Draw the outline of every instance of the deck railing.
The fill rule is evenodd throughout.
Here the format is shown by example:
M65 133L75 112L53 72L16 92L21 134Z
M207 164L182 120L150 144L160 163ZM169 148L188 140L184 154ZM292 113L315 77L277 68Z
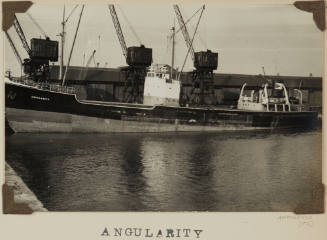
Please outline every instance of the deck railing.
M63 86L59 84L48 83L40 82L36 82L27 77L10 77L10 80L21 84L34 87L39 89L57 92L61 93L65 93L72 94L76 93L75 88L73 87L67 86Z
M270 104L266 104L266 107L268 112L274 112L272 111L278 112L282 111L283 112L287 111L290 112L291 110L291 105L289 104L284 104L268 103ZM300 109L299 111L301 111Z

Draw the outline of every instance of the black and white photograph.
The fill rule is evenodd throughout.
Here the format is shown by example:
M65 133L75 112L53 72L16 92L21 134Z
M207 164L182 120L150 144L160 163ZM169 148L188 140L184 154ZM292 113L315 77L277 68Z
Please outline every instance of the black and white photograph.
M322 126L323 118L322 109L325 8L324 1L266 4L254 3L234 4L209 2L149 3L126 3L117 1L92 3L59 3L5 2L2 7L3 21L4 62L5 128L5 183L3 187L3 211L8 214L39 212L231 212L288 212L312 214L324 212L324 193L322 179Z

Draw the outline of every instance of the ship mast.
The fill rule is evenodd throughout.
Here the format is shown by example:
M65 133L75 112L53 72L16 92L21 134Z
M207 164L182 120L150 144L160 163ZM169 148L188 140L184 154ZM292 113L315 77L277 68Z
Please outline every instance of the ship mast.
M171 79L173 79L173 70L174 66L175 50L175 26L171 28L172 32L172 52L171 67Z
M78 6L77 4L71 11L67 18L65 20L65 4L64 6L63 12L62 27L62 31L59 35L61 39L61 52L60 63L59 76L59 80L63 81L63 76L64 70L63 72L64 60L64 53L65 37L66 31L65 33L65 28L66 24L73 13Z
M65 23L66 25L65 16L65 7L64 5L63 14L63 19L61 25L62 23L62 31L60 35L61 39L61 54L60 63L59 76L59 80L63 81L62 80L63 74L63 67L64 51L65 35Z
M81 19L84 9L84 5L82 5L82 7L79 17L78 22L75 33L72 45L70 52L70 53L67 65L66 66L64 74L62 81L62 86L66 85L65 84L66 77L67 73L71 58L75 44L76 39L80 24ZM68 20L68 19L70 16L66 19Z

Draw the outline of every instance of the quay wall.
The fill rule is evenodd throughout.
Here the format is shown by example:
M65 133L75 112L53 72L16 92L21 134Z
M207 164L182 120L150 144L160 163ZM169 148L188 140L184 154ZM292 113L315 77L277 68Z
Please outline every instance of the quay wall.
M124 74L119 69L113 68L90 68L86 69L82 67L75 67L73 66L68 69L66 80L67 84L74 86L80 99L107 101L122 101L124 85ZM248 87L255 87L264 83L265 79L260 75L229 74L215 73L214 76L214 90L216 98L219 104L235 104L238 98L241 86L246 82ZM320 77L286 76L266 76L266 78L283 82L290 91L290 94L294 88L300 88L303 93L303 101L311 106L321 107L322 103L322 78ZM185 93L190 93L192 86L192 78L191 74L186 72L181 74L182 90ZM59 66L51 66L51 79L58 79L59 71Z
M26 204L28 207L31 214L33 211L42 212L47 211L47 210L43 205L42 203L36 196L28 187L24 182L18 175L14 169L7 163L5 163L5 181L6 185L12 189L14 194L13 199L14 203L10 202L6 203L4 211L5 213L14 214L20 213L21 210L17 209L13 209L13 205L17 204L16 205L17 208L18 204Z

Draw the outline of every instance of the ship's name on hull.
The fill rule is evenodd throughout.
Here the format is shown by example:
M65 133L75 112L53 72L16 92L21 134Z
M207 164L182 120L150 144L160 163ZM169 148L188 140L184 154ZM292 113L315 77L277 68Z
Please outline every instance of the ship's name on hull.
M50 101L50 99L46 97L35 96L31 96L31 99L35 99L45 101Z

